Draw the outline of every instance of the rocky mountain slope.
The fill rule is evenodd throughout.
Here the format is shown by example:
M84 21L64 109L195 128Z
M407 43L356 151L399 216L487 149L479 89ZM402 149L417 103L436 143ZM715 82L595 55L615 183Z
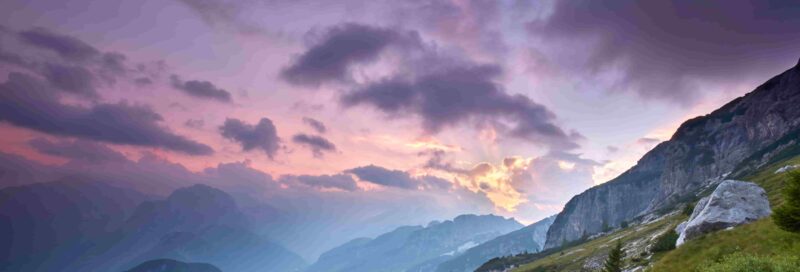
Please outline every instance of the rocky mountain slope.
M611 181L592 188L572 198L555 220L548 233L545 248L553 248L565 243L621 225L625 222L652 216L693 198L695 192L725 177L738 177L748 173L763 165L786 157L800 148L800 67L799 62L798 65L769 80L750 93L734 100L710 114L689 120L682 124L669 141L661 143L641 158L635 166Z
M409 226L401 227L393 231L379 236L374 239L364 238L356 239L322 254L318 261L305 270L311 272L369 271L379 272L384 271L434 271L438 264L454 256L459 255L470 248L499 236L524 227L514 220L492 215L461 215L452 220L441 222L433 222L426 227L418 226Z
M469 249L465 252L441 264L437 267L436 271L441 272L452 272L473 271L486 261L496 257L514 255L525 252L530 253L538 252L543 248L547 231L554 220L556 216L550 216L523 228L498 237Z

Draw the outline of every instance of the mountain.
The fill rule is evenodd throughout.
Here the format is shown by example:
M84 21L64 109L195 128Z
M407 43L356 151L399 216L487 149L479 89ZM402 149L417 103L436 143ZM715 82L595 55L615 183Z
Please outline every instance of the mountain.
M122 271L148 260L168 258L180 261L209 263L228 271L299 271L307 265L302 258L278 244L251 231L249 220L239 209L235 200L225 192L205 185L198 185L177 189L165 199L160 200L128 190L97 183L64 181L5 188L0 191L0 258L0 271Z
M473 271L487 261L495 257L508 256L526 252L531 253L539 252L543 248L546 238L547 231L552 223L555 219L555 214L523 228L495 238L489 241L469 249L462 254L452 259L446 261L437 266L436 272L450 272Z
M679 127L671 139L658 145L642 157L635 166L609 182L594 187L572 198L555 220L548 233L545 248L554 248L566 242L576 240L584 236L598 233L608 228L619 227L622 223L647 217L652 217L681 203L693 200L694 193L719 181L724 177L735 178L751 172L761 166L800 152L800 62L798 65L774 77L744 96L736 99L707 115L688 120Z
M136 258L126 261L130 263L138 263L145 260L161 258L169 258L188 261L210 263L227 271L261 271L265 269L277 271L298 271L307 265L302 258L278 244L256 234L251 231L247 217L240 211L235 200L224 191L205 185L196 185L176 190L164 200L143 202L125 224L124 230L128 239L134 238L142 250ZM153 240L154 242L143 244L137 241Z
M164 232L197 231L213 225L219 225L243 227L248 225L246 217L239 209L233 197L218 189L205 185L199 184L193 186L177 189L167 198L163 200L145 202L139 205L134 213L126 222L125 230L129 232L152 232L157 233Z
M461 215L451 220L440 222L432 222L427 227L417 226L404 226L379 236L374 239L361 238L350 241L321 255L318 261L309 267L306 271L312 272L369 271L379 272L384 271L433 271L438 264L462 253L470 248L501 235L520 229L523 226L514 220L492 215Z
M212 265L204 263L187 263L169 259L158 259L145 262L125 272L221 272L222 270Z
M95 248L98 240L124 225L126 219L134 210L138 204L152 197L134 191L110 186L100 182L83 182L67 180L7 188L0 190L0 271L58 271L65 263L69 263Z

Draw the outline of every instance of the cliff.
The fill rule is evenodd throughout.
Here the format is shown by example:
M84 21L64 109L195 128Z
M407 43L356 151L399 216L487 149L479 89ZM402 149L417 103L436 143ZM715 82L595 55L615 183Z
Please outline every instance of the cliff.
M746 95L736 99L707 115L691 119L683 123L669 140L660 144L641 158L636 165L613 180L590 189L572 198L558 215L548 232L545 249L556 247L565 242L576 240L583 236L597 233L609 228L672 208L676 204L693 199L699 190L726 177L735 177L743 175L764 164L775 161L800 151L800 62L798 65L769 80Z

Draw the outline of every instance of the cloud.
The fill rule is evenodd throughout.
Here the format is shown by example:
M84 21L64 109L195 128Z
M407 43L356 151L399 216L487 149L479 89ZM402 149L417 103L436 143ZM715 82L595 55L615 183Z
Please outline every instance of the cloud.
M322 122L312 118L307 117L303 117L303 123L304 123L314 129L317 133L324 134L327 130L326 126Z
M120 162L128 160L124 155L104 145L94 142L82 140L69 141L67 140L52 141L42 138L35 138L27 142L30 146L40 153L69 159L78 160L94 163Z
M323 156L323 152L334 152L337 150L335 145L328 140L320 136L305 134L301 133L293 136L292 139L293 142L307 147L311 149L314 156L318 158Z
M98 50L90 45L78 39L71 36L54 33L44 28L35 28L30 30L19 32L18 35L21 40L31 45L41 48L53 51L65 59L75 61L83 61L91 59L100 54Z
M222 26L233 29L242 34L252 34L266 32L263 28L253 23L243 20L240 15L242 8L239 1L233 1L203 0L179 0L177 1L185 5L200 16L204 22L212 26Z
M11 73L6 82L0 84L0 121L5 121L18 126L54 135L69 136L118 144L161 148L193 155L207 155L213 153L213 149L208 146L188 139L172 132L167 128L159 124L164 118L147 106L131 104L124 102L114 104L100 103L87 107L65 104L60 101L59 93L51 89L38 79L22 73Z
M200 119L189 119L183 124L187 127L195 129L199 129L203 128L205 124L204 120Z
M173 75L170 77L172 86L177 89L185 92L185 93L195 97L216 100L222 102L231 102L231 94L225 90L217 87L209 81L196 81L198 80L182 81L177 75Z
M94 75L88 70L82 66L70 65L64 65L48 63L45 67L43 73L46 79L54 86L66 92L89 98L97 98L99 96L95 88L95 82Z
M367 105L372 106L388 114L395 115L401 114L421 116L425 132L436 133L445 127L455 125L470 120L488 121L495 125L503 126L500 120L510 123L510 135L520 138L564 149L571 149L579 146L575 142L580 136L566 133L554 123L555 115L545 107L522 95L509 95L494 79L502 73L498 66L490 65L474 65L447 68L410 80L399 77L385 79L344 95L341 100L345 106Z
M223 126L219 127L222 136L226 138L239 143L244 151L249 151L255 149L259 149L265 152L270 159L274 158L281 146L281 139L278 137L276 128L271 120L267 118L261 118L259 122L255 126L247 124L240 120L232 118L227 118Z
M393 43L399 43L403 40L414 39L410 34L401 34L393 30L358 24L349 23L329 28L322 36L320 40L299 56L287 67L282 71L281 76L290 83L298 85L316 86L327 81L348 81L350 65L366 63L375 60L384 49Z
M419 180L414 179L406 172L398 170L392 170L373 165L368 165L347 170L344 172L354 174L361 180L384 186L395 187L406 189L416 189L420 184Z
M313 188L324 189L338 189L346 191L354 191L358 190L356 182L350 174L338 174L334 175L321 175L317 176L307 175L285 175L278 179L284 183L299 183Z
M797 45L800 40L800 33L795 26L800 25L800 8L789 2L740 0L707 2L685 1L647 1L624 0L611 3L596 1L555 1L550 16L531 21L528 25L531 34L552 48L550 57L574 71L601 74L620 69L612 89L633 91L647 98L661 99L681 103L690 103L704 92L697 81L723 83L744 80L753 75L760 78L769 76L780 63L792 64L797 55ZM565 54L557 54L566 48L572 48Z

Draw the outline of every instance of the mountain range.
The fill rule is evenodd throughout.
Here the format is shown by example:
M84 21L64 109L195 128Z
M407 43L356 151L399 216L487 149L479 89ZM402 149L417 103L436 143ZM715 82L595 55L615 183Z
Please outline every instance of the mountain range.
M368 271L435 271L438 264L460 254L473 247L497 237L522 228L521 224L514 220L492 215L462 215L450 220L439 222L432 222L426 226L403 226L372 239L364 238L355 239L321 255L318 261L305 270L309 272Z
M266 268L282 271L298 271L307 265L303 259L280 245L250 231L248 221L231 196L220 190L204 185L197 185L176 190L168 198L160 200L128 190L93 182L58 181L54 182L6 188L0 191L0 238L3 242L0 251L0 271L123 271L149 260L168 258L180 261L210 263L225 271L262 271Z

